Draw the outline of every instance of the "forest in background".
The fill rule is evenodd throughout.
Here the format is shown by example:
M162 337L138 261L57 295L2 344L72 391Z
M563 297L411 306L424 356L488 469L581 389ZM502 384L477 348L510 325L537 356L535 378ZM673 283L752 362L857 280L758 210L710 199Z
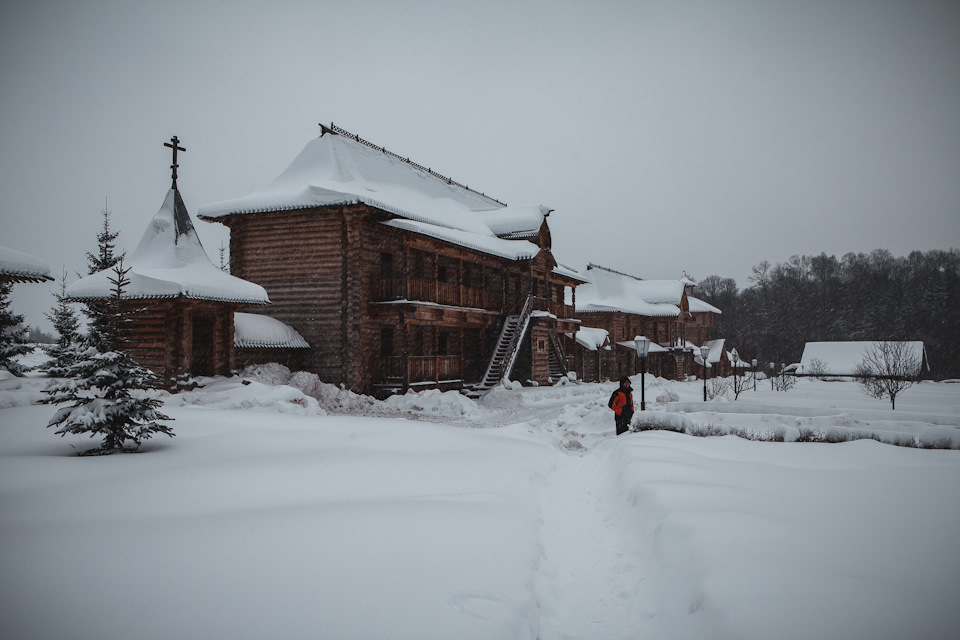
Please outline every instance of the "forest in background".
M826 341L916 340L924 342L931 369L929 376L935 379L960 378L960 250L915 251L904 257L896 257L881 248L868 253L848 253L839 259L822 253L817 256L794 256L788 261L774 265L764 261L753 267L748 287L739 290L735 280L715 275L700 279L694 295L722 310L713 336L728 339L728 348L736 347L742 358L748 361L756 358L763 368L771 362L788 364L800 361L805 342Z

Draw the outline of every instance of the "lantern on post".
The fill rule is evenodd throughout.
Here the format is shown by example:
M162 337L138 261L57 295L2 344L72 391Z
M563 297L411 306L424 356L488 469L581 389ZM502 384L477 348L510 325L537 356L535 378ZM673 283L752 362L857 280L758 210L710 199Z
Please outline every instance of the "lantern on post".
M634 339L635 346L641 365L641 411L645 410L645 361L648 354L651 340L643 336L636 336Z
M705 403L707 400L707 386L706 382L707 378L707 361L710 351L710 346L704 345L700 347L700 351L702 359L703 367L703 399Z

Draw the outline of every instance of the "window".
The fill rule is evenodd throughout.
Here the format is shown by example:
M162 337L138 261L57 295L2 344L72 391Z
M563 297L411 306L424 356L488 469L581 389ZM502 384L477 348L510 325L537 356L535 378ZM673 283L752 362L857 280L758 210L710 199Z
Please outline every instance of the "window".
M546 340L544 339L538 339L537 344L537 348L538 352L545 352L546 350Z
M448 336L444 333L439 333L437 336L437 355L442 356L448 355Z
M380 357L392 357L394 353L393 336L393 328L382 328L380 338Z
M392 254L384 252L380 252L380 277L386 279L393 278L393 258Z
M447 267L444 265L438 265L437 270L437 280L440 282L447 282Z

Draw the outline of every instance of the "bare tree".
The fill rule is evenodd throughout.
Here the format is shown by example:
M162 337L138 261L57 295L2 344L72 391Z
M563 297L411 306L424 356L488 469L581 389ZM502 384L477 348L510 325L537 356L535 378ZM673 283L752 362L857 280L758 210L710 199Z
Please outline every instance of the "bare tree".
M920 358L910 347L909 343L901 341L874 342L864 353L863 359L857 367L855 373L862 390L866 395L879 399L889 396L892 410L895 410L895 401L897 396L914 384L919 374L921 366Z

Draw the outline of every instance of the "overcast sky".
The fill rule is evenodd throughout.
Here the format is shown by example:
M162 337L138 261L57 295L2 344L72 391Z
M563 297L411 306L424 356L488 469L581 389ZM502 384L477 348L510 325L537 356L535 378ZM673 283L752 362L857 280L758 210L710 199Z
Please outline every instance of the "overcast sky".
M550 222L557 259L580 269L590 261L647 278L723 275L746 287L751 267L763 259L780 263L795 254L842 254L887 247L893 254L960 246L960 2L641 1L621 2L224 2L32 2L6 3L0 23L0 244L32 253L58 270L85 271L84 250L93 250L106 198L121 247L132 251L169 187L169 150L161 145L175 134L188 151L181 155L178 185L192 215L203 204L245 195L271 181L329 121L509 204L544 204L554 209ZM54 303L47 286L17 285L14 310L49 330L42 313ZM220 224L197 223L211 260L228 233Z

